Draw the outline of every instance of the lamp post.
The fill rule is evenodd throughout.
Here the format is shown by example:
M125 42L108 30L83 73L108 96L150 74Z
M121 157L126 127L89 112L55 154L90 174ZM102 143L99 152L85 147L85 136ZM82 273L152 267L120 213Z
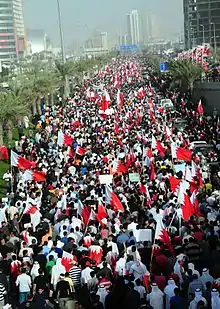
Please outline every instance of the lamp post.
M203 31L203 42L202 42L204 45L205 41L205 29L204 25L201 24L200 27L202 27Z
M214 46L215 56L216 54L217 47L216 44L216 27L215 23L212 22L209 24L213 25L213 29L214 39Z
M195 32L194 28L191 28L192 38L192 47L190 48L193 48L195 44Z
M64 64L65 62L65 51L64 47L63 32L62 28L61 17L60 4L59 0L57 0L57 4L58 16L59 27L60 35L61 51L62 55L62 60Z

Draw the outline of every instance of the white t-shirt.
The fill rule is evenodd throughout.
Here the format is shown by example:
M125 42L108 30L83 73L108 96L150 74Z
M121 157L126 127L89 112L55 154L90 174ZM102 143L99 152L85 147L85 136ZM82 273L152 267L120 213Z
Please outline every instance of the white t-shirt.
M30 292L31 282L31 277L28 275L24 273L25 274L22 274L18 276L16 281L16 285L19 286L19 292Z

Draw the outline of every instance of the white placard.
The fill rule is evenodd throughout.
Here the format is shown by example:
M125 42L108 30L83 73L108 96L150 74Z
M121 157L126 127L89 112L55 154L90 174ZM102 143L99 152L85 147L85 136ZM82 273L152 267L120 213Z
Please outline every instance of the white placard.
M140 230L135 230L133 231L137 242L151 241L152 243L152 230L150 229L138 229Z
M103 174L105 175L99 175L99 178L100 184L112 184L113 179L113 175L107 174Z

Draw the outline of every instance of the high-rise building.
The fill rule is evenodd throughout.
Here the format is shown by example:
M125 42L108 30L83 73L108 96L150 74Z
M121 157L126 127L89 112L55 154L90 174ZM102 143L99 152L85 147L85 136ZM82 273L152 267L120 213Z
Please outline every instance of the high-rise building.
M128 44L139 44L141 40L140 35L140 26L139 13L137 10L133 10L128 14L127 15L127 24L128 40Z
M0 0L0 62L4 63L16 60L21 56L23 56L25 51L25 31L24 24L23 11L22 0Z
M159 24L157 16L153 13L149 12L141 12L140 17L140 24L141 42L144 44L151 42L160 37Z
M100 36L101 34L101 47L105 49L108 49L108 33L106 32L101 32Z
M184 32L185 48L189 49L196 45L200 45L203 43L210 44L214 47L220 47L220 0L183 0L184 16Z

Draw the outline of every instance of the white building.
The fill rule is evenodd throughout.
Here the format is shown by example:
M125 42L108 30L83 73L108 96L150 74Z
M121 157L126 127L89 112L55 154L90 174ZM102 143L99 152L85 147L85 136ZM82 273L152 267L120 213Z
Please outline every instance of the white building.
M128 40L128 44L139 44L141 40L140 35L140 22L139 13L137 10L133 10L128 14L127 15L127 24Z

